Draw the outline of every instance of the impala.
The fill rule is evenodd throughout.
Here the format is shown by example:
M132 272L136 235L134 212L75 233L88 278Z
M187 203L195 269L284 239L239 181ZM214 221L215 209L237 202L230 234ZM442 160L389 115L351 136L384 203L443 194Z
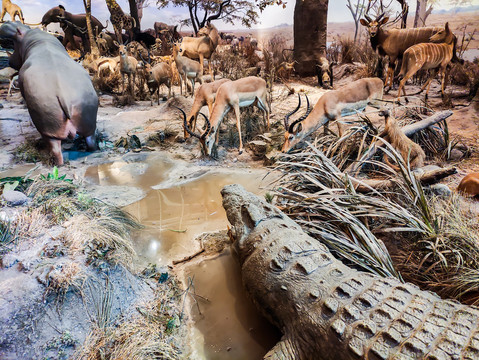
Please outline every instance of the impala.
M206 116L207 129L201 136L195 133L186 126L185 129L189 134L199 139L205 154L211 156L214 150L217 141L216 134L223 119L232 108L236 116L236 124L239 135L239 153L241 154L243 150L243 146L241 134L240 113L240 108L254 105L263 111L267 129L269 130L269 118L270 112L267 100L267 90L266 81L257 77L251 76L234 81L226 82L220 86L217 92L215 101L209 120ZM183 112L185 119L187 117Z
M289 125L288 123L289 117L299 109L299 105L293 112L286 114L284 121L285 129L285 141L281 152L287 152L313 132L330 121L342 116L342 111L345 110L349 111L363 108L369 103L374 103L374 100L381 100L383 95L383 83L381 79L377 78L364 78L353 82L339 89L326 92L317 102L311 112L308 102L308 109L305 115L300 118Z
M228 79L222 79L209 83L205 83L200 86L196 92L195 97L192 108L188 116L189 124L190 127L194 132L196 128L196 123L198 114L203 106L207 105L211 117L214 102L215 102L217 92L220 86L226 82L232 81ZM189 137L185 127L184 134L185 138Z

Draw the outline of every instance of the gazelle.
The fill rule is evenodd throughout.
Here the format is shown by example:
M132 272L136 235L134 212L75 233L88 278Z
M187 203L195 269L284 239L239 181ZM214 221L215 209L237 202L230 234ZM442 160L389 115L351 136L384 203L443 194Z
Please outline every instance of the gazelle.
M122 95L125 91L125 83L124 85L125 78L125 74L129 75L128 76L128 81L130 88L131 95L134 99L135 93L134 88L135 84L138 62L133 56L129 56L125 45L120 45L119 43L115 42L116 45L119 46L119 58L120 70L122 78Z
M186 116L183 112L185 119L185 130L191 135L198 138L206 155L211 156L213 152L216 141L216 134L223 119L232 108L236 116L236 124L239 135L239 153L241 154L243 150L243 146L241 134L240 113L240 108L254 105L264 112L263 113L267 128L269 131L269 118L270 112L267 100L267 90L266 81L260 78L251 76L237 80L223 83L219 88L216 95L216 99L209 120L206 116L207 129L202 135L198 135L188 128L186 121Z
M383 95L383 83L381 79L377 78L364 78L355 81L339 89L326 92L317 102L313 109L309 109L309 104L306 114L289 125L288 123L289 117L299 109L299 106L293 111L285 116L284 123L286 131L284 144L282 148L282 152L288 152L297 144L323 125L327 124L329 120L334 120L342 116L342 110L359 109L363 108L369 103L374 103L374 100L381 100Z
M182 81L184 81L185 87L185 92L187 97L188 91L187 80L190 79L192 87L192 97L194 94L195 80L198 80L201 84L203 83L202 76L202 66L196 61L186 57L178 54L182 51L180 44L182 43L173 43L173 58L176 64L177 69L180 75L180 93L182 96Z
M195 97L192 108L188 116L189 126L194 132L196 128L196 123L198 114L203 106L208 105L209 114L211 117L214 102L216 98L216 94L220 86L226 82L232 81L228 79L222 79L210 83L206 83L201 85L196 92ZM184 134L185 138L189 137L185 127Z
M397 59L402 59L405 51L410 47L416 44L423 43L427 43L431 42L430 37L444 29L439 27L427 27L408 29L392 29L386 30L382 27L388 22L389 17L384 17L384 12L373 20L366 14L365 19L361 19L360 23L368 29L371 45L373 49L378 51L379 55L384 56L388 55L389 61L388 71L386 77L385 86L392 86L393 82L395 65ZM460 60L456 56L454 51L454 58L458 63Z
M434 43L428 43L416 44L405 51L399 78L403 78L401 79L398 91L398 101L402 91L405 97L406 95L404 88L408 79L421 69L432 69L437 70L442 75L441 88L441 94L444 96L447 66L453 58L455 45L455 37L449 27L447 22L445 28L429 38ZM427 98L431 83L435 76L437 71L432 71L427 81L421 88L419 92L422 92L427 86L426 95Z

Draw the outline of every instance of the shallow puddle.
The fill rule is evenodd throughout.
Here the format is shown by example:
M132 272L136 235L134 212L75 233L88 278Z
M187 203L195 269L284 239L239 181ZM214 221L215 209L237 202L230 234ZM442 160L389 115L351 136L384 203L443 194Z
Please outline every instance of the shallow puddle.
M234 172L228 173L207 173L196 179L180 185L164 189L151 189L145 198L124 208L137 218L147 228L139 233L137 248L138 254L149 262L163 265L170 264L174 260L179 260L188 255L192 254L199 249L199 243L193 241L199 234L225 229L228 223L222 205L221 190L226 184L241 183L247 190L257 193L261 193L260 185L264 172L249 173Z
M85 173L85 177L96 184L101 185L122 185L136 187L140 188L144 190L149 190L152 186L161 182L167 177L167 173L174 165L171 160L163 156L151 156L147 157L142 155L125 157L124 160L89 167Z
M266 173L264 170L194 169L182 169L180 180L176 182L168 178L169 172L178 172L173 162L167 158L156 156L137 161L121 161L89 168L84 175L94 182L103 185L125 185L139 187L147 192L146 197L139 201L124 208L138 219L146 227L135 235L135 249L144 263L154 263L160 265L169 265L174 260L180 260L200 250L200 243L194 240L201 234L226 229L228 222L222 205L221 190L227 184L239 183L248 190L257 194L264 194L263 188L269 181L262 180ZM197 332L201 334L195 337L196 344L192 346L206 359L261 359L264 355L280 338L278 331L259 315L251 301L247 298L242 286L239 265L236 258L232 256L228 250L216 259L206 261L186 269L187 276L194 278L194 286L197 294L208 299L209 301L198 299L200 314L197 307L192 310Z
M220 257L205 261L188 269L187 276L194 279L195 290L197 295L198 306L193 306L192 313L197 328L204 335L204 347L203 352L206 359L219 360L262 359L265 354L279 341L281 336L280 332L265 319L259 316L254 306L243 290L240 274L240 266L238 261L229 251L225 251Z

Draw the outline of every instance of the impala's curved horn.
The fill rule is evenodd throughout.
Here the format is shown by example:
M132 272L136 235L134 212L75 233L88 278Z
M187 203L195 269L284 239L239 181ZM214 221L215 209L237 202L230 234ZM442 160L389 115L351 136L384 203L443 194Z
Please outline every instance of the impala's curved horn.
M364 17L369 21L367 22L372 22L372 19L366 14L364 14Z
M289 125L288 126L289 118L289 117L298 111L301 105L301 97L299 93L298 94L298 104L296 108L292 111L285 115L284 122L285 130L287 130Z
M187 132L192 136L197 138L201 140L201 136L192 131L189 127L187 121L187 117L185 112L180 108L174 105L171 105L175 108L181 111L182 114L184 119L184 127Z
M207 116L204 114L200 112L198 113L204 117L206 122L206 127L207 125L205 132L201 135L200 139L203 140L204 140L210 131L211 129L211 124Z
M382 14L377 17L376 21L378 22L384 17L385 13L384 11Z
M290 126L288 132L293 134L295 125L305 120L311 112L312 111L312 107L311 107L309 102L309 98L305 95L307 103L307 109L305 114L301 117L293 122Z

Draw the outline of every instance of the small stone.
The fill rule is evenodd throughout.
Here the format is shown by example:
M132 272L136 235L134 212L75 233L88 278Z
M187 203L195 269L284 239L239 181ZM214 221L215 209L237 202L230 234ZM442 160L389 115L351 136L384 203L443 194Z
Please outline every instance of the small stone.
M449 160L454 161L456 161L462 159L464 157L464 153L460 150L456 149L452 149L450 153Z
M429 190L434 194L441 197L445 197L446 198L451 196L452 195L452 191L447 185L443 184L434 184L429 187Z
M3 104L0 103L0 109L3 109L4 108Z
M24 194L21 192L13 190L8 190L3 192L2 196L2 200L4 200L8 205L13 206L19 206L24 204L28 201L28 197Z
M227 347L227 350L228 352L232 350L232 347Z

